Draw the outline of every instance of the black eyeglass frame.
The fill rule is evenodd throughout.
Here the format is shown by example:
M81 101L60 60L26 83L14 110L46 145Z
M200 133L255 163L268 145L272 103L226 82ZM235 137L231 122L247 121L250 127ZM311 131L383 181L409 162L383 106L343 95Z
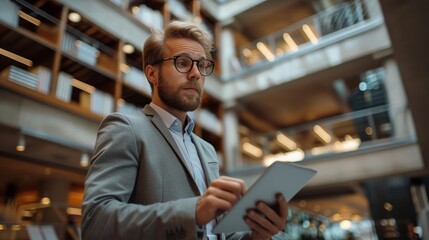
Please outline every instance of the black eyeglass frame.
M188 56L184 56L180 55L178 56L173 56L168 58L162 59L156 62L155 64L159 64L165 61L172 60L174 61L174 65L176 69L179 73L184 73L182 74L188 73L191 71L194 66L195 61L197 64L197 68L201 75L206 76L208 76L212 74L215 66L215 62L209 59L207 59L195 60ZM191 67L186 71L181 71L177 66L176 62L178 58L180 58L183 57L190 59L192 62ZM204 74L198 66L201 61L208 61L212 64L212 68L210 72L211 73Z

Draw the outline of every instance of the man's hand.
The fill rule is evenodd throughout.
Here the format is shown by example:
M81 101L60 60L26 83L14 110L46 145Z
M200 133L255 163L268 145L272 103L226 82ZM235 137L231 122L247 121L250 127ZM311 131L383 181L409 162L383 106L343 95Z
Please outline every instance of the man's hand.
M200 225L208 223L216 217L232 207L248 189L244 181L240 179L225 176L221 176L219 179L213 180L211 184L208 188L206 192L198 199L196 207L196 222Z
M245 218L245 222L252 228L252 240L262 240L269 239L280 231L284 231L288 214L288 209L285 198L280 194L277 196L278 212L271 208L263 202L257 202L256 207L259 212L252 210L249 211Z

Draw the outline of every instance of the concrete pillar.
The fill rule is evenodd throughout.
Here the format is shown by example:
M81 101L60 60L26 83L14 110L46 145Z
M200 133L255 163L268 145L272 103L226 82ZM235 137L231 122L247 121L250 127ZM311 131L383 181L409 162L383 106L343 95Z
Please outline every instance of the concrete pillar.
M240 149L240 139L238 118L235 109L232 107L228 107L224 104L223 121L223 126L224 132L223 136L224 160L225 165L224 170L228 171L236 170L235 169L242 164Z
M429 16L428 12L429 6L429 1L425 0L380 0L381 7L392 44L395 59L402 77L407 97L408 105L412 113L416 131L426 168L426 173L429 172L429 137L427 125L429 121L429 113L427 105L429 98L428 90L429 86L428 76L429 76L428 60L429 52L428 44L429 38L429 32L426 25L429 21Z
M221 59L220 60L222 72L221 75L223 79L227 79L231 77L231 76L234 72L238 72L240 68L240 64L238 59L236 55L236 49L235 42L233 34L231 30L227 28L226 28L222 30L220 38L221 40L221 47L220 51L221 51L219 55Z
M389 106L390 115L393 123L394 136L399 139L405 138L416 135L414 127L414 122L411 115L410 110L407 103L407 98L405 93L403 84L397 64L394 59L389 59L384 62L385 80L385 86L387 94Z

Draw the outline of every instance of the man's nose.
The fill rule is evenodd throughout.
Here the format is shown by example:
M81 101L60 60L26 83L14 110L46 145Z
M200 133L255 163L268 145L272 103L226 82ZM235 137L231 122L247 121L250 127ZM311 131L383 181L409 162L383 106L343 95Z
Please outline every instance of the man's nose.
M198 64L197 62L193 62L192 65L192 67L189 73L193 75L195 75L199 77L201 76L201 74L198 68Z

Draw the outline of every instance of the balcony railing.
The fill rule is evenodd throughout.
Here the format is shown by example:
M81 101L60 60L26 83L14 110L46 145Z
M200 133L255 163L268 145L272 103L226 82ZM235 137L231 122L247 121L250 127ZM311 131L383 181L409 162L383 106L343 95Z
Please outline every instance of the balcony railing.
M249 43L239 49L238 55L242 70L249 69L267 63L276 61L319 44L327 37L349 28L365 24L371 20L376 18L380 18L381 13L370 9L377 9L378 5L378 1L371 1L369 6L362 1L354 1L352 2L343 3L320 12L310 17L306 18L270 35Z
M401 136L395 135L395 127L393 120L390 116L392 110L389 105L383 105L352 112L290 128L282 129L278 131L266 134L251 136L242 140L243 167L269 165L275 161L284 161L295 162L305 160L334 157L342 154L346 154L355 151L390 143L413 138L412 133L408 133ZM395 126L397 127L407 128L407 126ZM404 115L407 111L402 109Z

